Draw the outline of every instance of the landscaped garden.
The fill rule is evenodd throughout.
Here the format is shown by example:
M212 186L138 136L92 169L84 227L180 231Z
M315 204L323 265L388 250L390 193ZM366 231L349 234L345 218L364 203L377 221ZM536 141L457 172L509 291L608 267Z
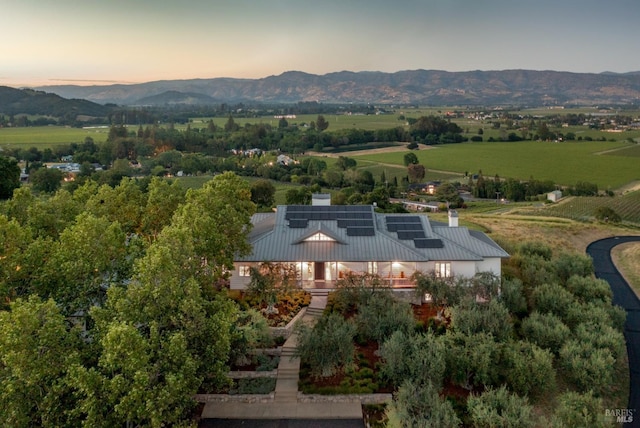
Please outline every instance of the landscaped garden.
M414 295L408 293L400 298L373 275L343 280L329 297L325 312L315 325L298 325L298 352L302 361L300 389L309 394L361 394L393 391L393 401L382 411L379 406L371 406L372 418L392 426L550 426L610 426L614 421L606 420L604 408L625 408L628 391L628 364L622 330L626 313L611 305L611 292L607 283L593 277L591 260L584 255L556 252L542 243L524 243L513 249L513 256L505 263L503 278L478 273L473 279L440 278L428 273L419 273L413 278L418 286Z

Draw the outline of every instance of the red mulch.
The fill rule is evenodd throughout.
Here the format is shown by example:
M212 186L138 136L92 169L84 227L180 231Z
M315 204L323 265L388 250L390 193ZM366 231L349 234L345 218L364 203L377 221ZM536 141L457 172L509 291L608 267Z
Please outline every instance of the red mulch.
M356 344L355 348L356 348L355 352L358 357L356 364L359 359L363 359L367 361L368 367L375 371L376 363L380 362L380 357L374 353L378 350L378 344L374 341L370 341L365 345ZM315 378L310 379L314 385L318 387L337 387L346 378L345 374L341 372L328 377L315 379ZM381 393L390 393L394 391L389 385L380 384L378 390L374 392Z
M454 384L449 381L444 384L443 389L441 393L442 396L451 397L457 399L461 399L466 401L466 400L473 391L468 390L460 386Z
M431 318L436 317L438 308L434 307L430 304L424 303L420 305L412 305L412 307L416 320L425 323Z

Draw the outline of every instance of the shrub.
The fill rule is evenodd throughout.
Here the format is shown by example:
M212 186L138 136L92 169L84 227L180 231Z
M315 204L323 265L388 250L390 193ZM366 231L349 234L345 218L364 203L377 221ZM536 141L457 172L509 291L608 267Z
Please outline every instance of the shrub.
M407 333L413 330L415 321L411 308L409 303L395 299L391 293L385 292L376 292L364 303L359 305L357 314L355 318L359 336L365 339L370 339L382 343L396 331L401 331Z
M467 402L467 406L474 427L482 428L485 427L533 427L535 423L532 406L528 402L528 400L511 393L504 386L496 390L490 389L478 396L474 395L470 396Z
M430 382L437 387L441 387L446 367L445 356L445 347L443 338L437 337L430 333L409 335L397 330L381 347L379 353L383 361L381 376L396 385L401 385L404 381L411 380L420 384Z
M555 386L555 373L553 365L553 356L548 350L544 350L536 345L527 342L519 341L506 344L503 348L503 358L502 365L506 382L510 389L520 395L525 396L534 395L538 396L546 392Z
M421 427L428 428L430 427L437 428L459 427L461 423L456 414L450 402L446 401L439 397L437 388L429 383L422 385L417 385L411 382L405 382L399 389L392 402L387 407L386 413L388 420L387 428L404 428Z
M548 313L541 313L534 311L531 315L523 320L521 326L521 332L523 337L527 340L545 349L547 349L557 355L564 342L568 339L571 333L569 328L564 324L560 318L555 315Z
M593 265L592 260L588 255L562 253L554 260L554 266L556 274L562 284L565 284L572 276L576 275L582 277L586 277L593 274Z
M603 409L604 407L602 399L595 397L591 391L584 394L570 391L562 394L558 398L558 405L553 416L553 426L558 427L584 427L603 428L611 425L605 421Z
M501 289L500 300L511 313L517 315L522 315L526 313L527 309L527 304L526 297L524 294L522 281L516 278L512 279L506 280L502 283Z
M513 326L509 312L501 302L494 300L488 303L479 303L469 300L451 308L451 325L454 330L469 335L481 332L490 334L498 341L505 341L509 339L513 336Z
M591 390L599 392L608 385L610 385L613 379L615 359L610 350L608 349L597 348L592 342L583 342L576 339L572 339L561 348L560 353L559 361L568 380L574 384L582 393Z
M535 289L532 294L533 308L539 312L544 313L550 313L558 316L563 319L565 318L569 310L569 307L575 302L574 295L559 285L555 284L543 284Z
M574 275L567 282L566 288L573 293L581 303L603 303L609 305L612 299L612 292L609 284L605 280L589 277L585 277Z
M457 332L449 332L445 335L446 351L446 372L451 376L451 380L456 384L461 386L466 389L471 390L474 386L491 385L495 383L497 379L496 364L498 348L491 335L484 333L477 333L472 335L468 335Z
M601 221L606 222L617 223L621 222L621 216L614 210L610 207L606 206L601 206L596 209L594 214L595 218Z
M311 367L310 375L314 377L327 377L353 364L355 348L353 341L356 329L352 322L346 320L338 314L330 314L320 318L313 329L302 323L296 324L296 331L298 335L298 345L294 355L299 357Z
M249 351L258 347L268 347L272 345L273 341L265 318L260 313L253 309L243 311L239 311L236 321L231 327L231 335L230 362L240 365L244 365L250 362Z

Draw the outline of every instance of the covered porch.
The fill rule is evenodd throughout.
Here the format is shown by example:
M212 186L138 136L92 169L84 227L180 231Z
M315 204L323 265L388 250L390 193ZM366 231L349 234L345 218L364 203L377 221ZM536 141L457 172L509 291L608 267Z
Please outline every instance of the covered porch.
M380 262L374 261L372 262L296 262L296 268L300 287L304 289L333 289L338 281L350 273L355 273L359 274L366 273L379 276L383 280L388 281L388 286L396 288L404 288L413 287L414 285L410 278L413 273L418 269L418 263L414 262L392 262L386 261Z

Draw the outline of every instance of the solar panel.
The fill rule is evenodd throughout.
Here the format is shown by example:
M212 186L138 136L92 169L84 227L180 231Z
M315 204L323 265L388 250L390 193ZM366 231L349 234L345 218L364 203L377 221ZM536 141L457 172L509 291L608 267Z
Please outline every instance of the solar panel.
M373 222L372 220L362 219L350 219L338 218L337 221L337 226L340 228L351 227L356 226L373 227Z
M425 238L425 234L424 231L410 231L402 230L397 232L398 238L398 239L405 240L409 240L419 238Z
M419 216L386 216L385 219L387 224L392 223L399 223L403 224L410 223L421 223L421 220Z
M390 223L392 224L387 224L387 229L389 232L408 231L424 231L423 227L421 223L408 223L404 224Z
M414 239L414 243L416 248L443 248L443 242L439 239Z
M374 236L375 234L375 229L372 227L348 227L347 230L347 235L350 236Z
M308 225L308 220L304 219L293 219L289 220L289 227L292 228L306 228Z

